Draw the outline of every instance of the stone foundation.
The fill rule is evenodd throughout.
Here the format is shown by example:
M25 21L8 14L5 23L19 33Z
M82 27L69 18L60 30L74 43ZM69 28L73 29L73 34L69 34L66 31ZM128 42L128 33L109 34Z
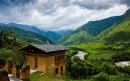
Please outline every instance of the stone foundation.
M26 67L21 69L20 72L20 79L24 81L30 81L30 66L28 66Z
M13 76L17 78L20 78L20 66L18 66L14 65L12 71Z
M0 81L10 81L8 76L8 72L5 70L0 69Z
M11 61L9 60L7 60L6 63L5 68L9 75L10 74L12 73L12 69L13 65Z

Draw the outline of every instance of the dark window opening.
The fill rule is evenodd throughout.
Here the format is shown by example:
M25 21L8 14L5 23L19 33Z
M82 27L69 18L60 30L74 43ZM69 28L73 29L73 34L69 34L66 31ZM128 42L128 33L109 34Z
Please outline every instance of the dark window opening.
M58 68L55 69L55 74L58 74Z
M60 71L61 73L59 74L63 75L63 66L60 67Z

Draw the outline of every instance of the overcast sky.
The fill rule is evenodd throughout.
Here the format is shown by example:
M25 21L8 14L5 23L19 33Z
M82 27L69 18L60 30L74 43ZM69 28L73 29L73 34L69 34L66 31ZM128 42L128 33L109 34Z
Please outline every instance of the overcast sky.
M68 30L72 29L73 30L81 26L89 21L99 20L105 18L113 16L116 16L124 14L127 9L130 8L130 0L0 0L0 23L9 23L13 22L14 23L25 24L35 26L41 29L48 30L53 30L51 31L58 30Z

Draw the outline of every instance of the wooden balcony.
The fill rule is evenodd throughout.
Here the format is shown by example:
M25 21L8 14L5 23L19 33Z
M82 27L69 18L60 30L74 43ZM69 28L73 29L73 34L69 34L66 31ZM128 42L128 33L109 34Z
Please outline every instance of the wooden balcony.
M55 65L62 65L60 64L64 65L65 64L65 60L62 60L55 62Z

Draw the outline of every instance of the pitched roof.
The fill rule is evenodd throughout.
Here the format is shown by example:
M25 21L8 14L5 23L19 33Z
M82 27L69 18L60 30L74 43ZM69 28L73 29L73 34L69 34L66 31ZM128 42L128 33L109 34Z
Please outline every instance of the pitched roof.
M20 50L23 50L29 47L30 46L34 47L43 51L48 52L61 51L68 50L70 49L64 46L60 45L46 44L42 44L40 45L30 45Z

